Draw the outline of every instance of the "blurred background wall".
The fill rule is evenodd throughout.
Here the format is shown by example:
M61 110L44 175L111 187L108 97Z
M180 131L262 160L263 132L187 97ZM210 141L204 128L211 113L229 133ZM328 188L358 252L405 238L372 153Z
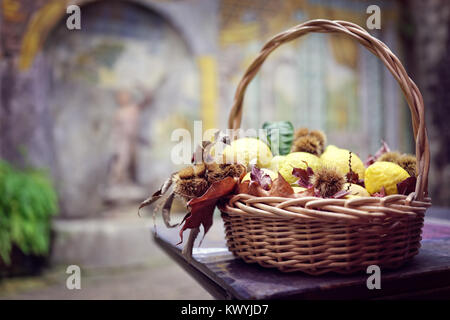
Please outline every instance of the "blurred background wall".
M397 53L424 94L432 151L431 194L436 205L450 205L448 181L450 177L447 118L448 92L449 4L445 0L417 1L289 0L285 1L191 0L90 1L38 0L1 0L1 56L0 156L16 164L49 168L57 186L61 202L61 218L95 217L103 208L102 196L114 142L112 131L115 112L119 106L116 97L118 90L126 90L133 101L141 101L146 94L152 93L152 102L140 115L140 139L136 163L136 182L150 188L158 186L175 168L170 162L171 132L176 128L193 129L193 120L203 120L203 129L214 128L225 129L235 89L245 70L269 37L294 25L313 18L341 19L351 21L365 27L368 5L377 4L381 9L381 30L370 31ZM395 81L386 68L363 47L341 36L313 34L286 45L272 54L247 90L243 126L247 128L259 128L266 120L291 120L295 127L305 126L325 130L331 143L354 150L363 157L375 152L384 138L393 149L413 153L414 143L411 132L409 111ZM71 2L81 6L81 30L67 30L66 25L66 8Z
M450 206L450 150L449 146L450 138L449 114L450 74L450 61L448 53L450 49L450 2L443 0L422 1L414 0L400 2L405 8L402 12L399 31L404 47L406 65L411 77L416 81L422 93L425 102L427 126L430 143L431 158L430 181L429 190L435 205Z

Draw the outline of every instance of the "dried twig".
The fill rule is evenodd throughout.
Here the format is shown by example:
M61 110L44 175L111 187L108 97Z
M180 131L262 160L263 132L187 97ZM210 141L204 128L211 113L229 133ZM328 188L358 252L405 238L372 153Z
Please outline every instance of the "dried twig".
M188 240L184 247L183 246L182 254L189 263L192 261L192 253L194 244L197 237L200 231L200 228L198 227L191 229L189 235Z

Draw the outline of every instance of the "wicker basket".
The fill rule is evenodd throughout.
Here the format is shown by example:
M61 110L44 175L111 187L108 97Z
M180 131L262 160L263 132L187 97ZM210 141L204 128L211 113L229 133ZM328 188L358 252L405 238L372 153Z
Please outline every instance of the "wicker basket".
M371 197L348 199L327 199L312 197L299 198L257 197L246 194L239 194L232 197L229 202L220 207L225 226L227 245L232 253L249 263L257 263L265 267L276 268L284 272L299 271L314 275L330 272L351 273L365 269L369 264L387 268L397 268L417 254L420 247L421 233L425 211L431 204L431 200L427 196L427 179L429 168L429 148L425 125L424 108L422 96L414 82L410 79L401 63L386 45L359 26L345 21L313 20L299 25L277 35L268 41L246 72L238 86L229 118L229 127L236 130L240 127L242 112L242 104L246 88L270 53L282 44L311 32L330 33L343 33L355 39L383 61L400 85L411 111L414 135L416 142L416 153L418 169L416 191L408 195L392 195L381 198Z

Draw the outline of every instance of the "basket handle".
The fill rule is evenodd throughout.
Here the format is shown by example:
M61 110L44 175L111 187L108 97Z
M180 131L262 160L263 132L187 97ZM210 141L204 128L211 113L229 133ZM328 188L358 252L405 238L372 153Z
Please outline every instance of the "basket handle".
M237 88L234 99L232 108L230 112L228 124L229 128L235 130L240 128L242 116L242 105L246 89L248 85L255 76L266 59L272 52L282 44L293 40L311 32L326 33L342 33L355 39L380 59L392 74L399 84L411 111L412 124L416 146L416 155L418 167L418 173L414 199L422 200L427 194L428 176L430 160L429 145L426 129L425 122L424 104L422 96L417 86L409 77L403 66L399 60L384 43L372 36L364 28L346 21L317 19L305 22L278 34L268 41L264 46L252 64L248 67Z

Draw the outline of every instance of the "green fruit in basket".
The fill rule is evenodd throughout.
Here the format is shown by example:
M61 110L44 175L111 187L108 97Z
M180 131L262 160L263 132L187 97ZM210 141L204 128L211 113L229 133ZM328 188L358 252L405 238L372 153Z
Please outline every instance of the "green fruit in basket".
M398 194L397 183L401 182L411 176L403 168L396 164L389 162L380 161L376 162L368 167L365 172L365 186L370 195L380 191L384 187L386 195Z
M286 156L282 156L278 155L274 157L273 157L268 167L271 171L276 172L278 172L286 158Z
M321 156L322 164L325 166L337 168L335 169L344 176L349 172L350 167L349 166L350 151L348 150L339 148L333 145L329 145ZM356 154L352 153L351 156L351 167L352 171L357 173L360 179L364 179L365 170L365 166L361 160Z
M306 169L308 164L314 171L319 169L322 166L320 158L316 156L309 153L303 152L294 152L287 155L281 165L279 172L288 183L292 184L299 180L299 178L292 175L293 168L297 168Z
M278 179L278 174L269 169L265 168L262 168L263 173L269 175L273 182L277 177ZM251 176L250 178L251 172L248 172L244 177L242 180L242 181L251 180Z
M268 166L273 157L270 148L262 141L258 139L254 138L243 138L232 141L231 144L225 147L223 154L224 161L227 163L240 163L248 168L250 163L251 162L255 162L256 165L261 168Z

